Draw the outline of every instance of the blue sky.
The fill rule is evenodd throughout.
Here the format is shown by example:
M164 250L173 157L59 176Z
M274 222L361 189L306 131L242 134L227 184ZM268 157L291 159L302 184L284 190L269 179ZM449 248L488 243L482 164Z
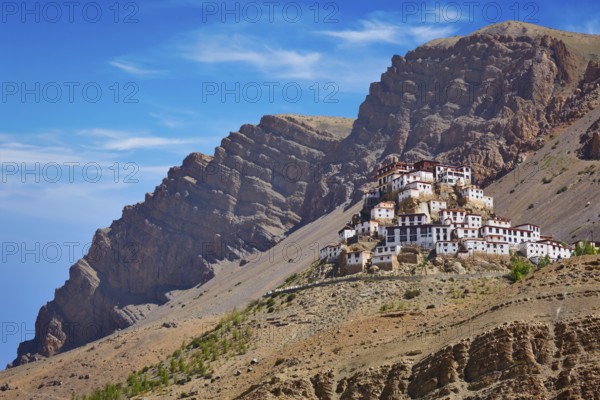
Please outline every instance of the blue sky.
M33 324L40 306L53 297L53 291L67 279L69 266L84 254L95 230L119 218L123 206L140 201L162 180L170 166L178 165L192 150L212 154L220 139L244 123L257 123L263 114L292 113L354 117L370 86L390 64L391 55L403 53L433 38L466 34L491 23L512 19L586 33L600 33L600 7L595 1L561 2L398 2L374 0L368 2L300 1L216 2L181 0L149 2L80 1L71 6L61 2L3 2L0 11L1 88L0 99L0 267L3 271L0 286L1 315L0 363L2 367L15 356L17 343L32 336Z

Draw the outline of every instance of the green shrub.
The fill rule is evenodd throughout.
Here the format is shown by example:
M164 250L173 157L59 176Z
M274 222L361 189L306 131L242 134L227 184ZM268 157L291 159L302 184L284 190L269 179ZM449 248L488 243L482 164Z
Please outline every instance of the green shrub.
M583 241L582 245L578 244L577 245L575 250L575 254L576 256L589 255L593 255L598 254L598 250L594 248L594 247L591 243L587 241Z
M550 264L551 262L551 260L549 256L547 254L546 256L539 259L538 264L538 268L543 268Z
M408 300L412 299L420 295L420 290L418 289L407 289L404 294L404 298Z
M524 278L531 270L532 265L528 260L520 258L513 258L511 265L511 269L510 278L513 282L517 282Z
M564 186L560 188L556 193L556 194L560 194L565 192L569 189L568 188L567 186Z

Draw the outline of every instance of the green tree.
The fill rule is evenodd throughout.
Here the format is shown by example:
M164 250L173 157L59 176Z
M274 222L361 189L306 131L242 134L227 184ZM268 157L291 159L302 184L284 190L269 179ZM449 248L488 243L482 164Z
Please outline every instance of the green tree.
M538 264L538 268L543 268L550 264L551 262L549 255L547 255L539 259Z
M529 260L518 257L512 259L511 265L511 269L510 278L513 282L517 282L524 278L531 270L532 265Z
M588 255L593 255L598 254L598 250L593 246L593 244L587 241L583 241L583 242L577 244L575 251L575 255L577 256Z

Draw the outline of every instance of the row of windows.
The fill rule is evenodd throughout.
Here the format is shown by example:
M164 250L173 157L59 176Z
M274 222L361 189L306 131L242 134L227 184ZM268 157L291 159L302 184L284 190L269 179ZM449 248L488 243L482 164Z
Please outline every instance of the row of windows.
M515 231L507 229L495 228L486 228L486 233L495 233L514 236L527 237L531 237L531 232L529 231L526 232L522 231Z

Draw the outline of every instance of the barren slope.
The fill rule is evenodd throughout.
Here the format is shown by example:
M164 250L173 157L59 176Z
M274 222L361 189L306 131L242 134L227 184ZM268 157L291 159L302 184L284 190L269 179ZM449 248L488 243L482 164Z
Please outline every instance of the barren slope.
M339 207L326 216L296 231L268 252L254 254L248 257L249 263L241 267L238 262L224 262L215 267L215 278L206 284L186 291L170 293L171 300L164 305L152 310L143 310L146 316L133 326L79 348L53 357L0 372L0 382L20 389L0 393L0 398L12 399L18 396L30 399L71 399L71 393L86 394L93 388L101 387L108 382L121 382L132 372L162 360L180 346L183 341L200 335L211 328L222 314L235 308L241 309L252 299L260 298L266 291L274 288L290 275L305 269L318 257L318 248L337 239L337 230L359 210L360 205L347 209ZM162 327L164 322L177 324L175 329ZM60 386L49 385L55 381L63 382ZM90 380L78 378L89 374Z
M581 147L580 136L596 121L600 118L600 109L596 109L568 126L554 130L552 139L543 147L536 151L523 154L523 162L512 172L486 188L486 192L495 197L496 213L511 218L517 223L530 222L540 225L543 231L555 234L558 239L571 243L577 240L600 240L600 160L584 160L578 157L578 151Z
M472 293L460 300L450 300L439 308L421 311L393 313L381 316L372 311L349 320L329 332L305 340L278 353L278 358L300 362L271 367L274 357L266 359L267 366L255 372L263 375L262 382L233 397L245 399L403 399L415 398L438 399L518 399L575 398L598 399L600 394L597 390L600 380L600 347L596 339L600 333L600 257L587 256L552 265L517 284L509 286L500 282L487 281L484 285L494 284L500 290L496 293L480 294L481 281L472 281L465 285ZM372 285L371 290L373 306L389 295L389 285ZM437 294L448 289L448 284L439 281L428 283ZM355 288L349 287L340 288L342 292L352 291L355 296L367 288L361 285ZM305 293L297 302L306 302L313 293ZM324 306L322 311L324 316L331 314L333 308ZM231 384L218 385L227 393ZM432 300L430 296L421 306Z

